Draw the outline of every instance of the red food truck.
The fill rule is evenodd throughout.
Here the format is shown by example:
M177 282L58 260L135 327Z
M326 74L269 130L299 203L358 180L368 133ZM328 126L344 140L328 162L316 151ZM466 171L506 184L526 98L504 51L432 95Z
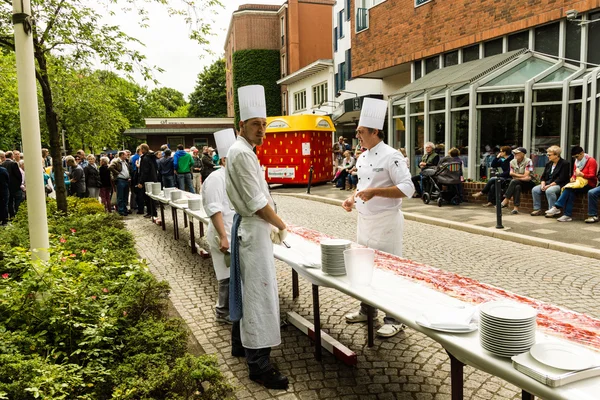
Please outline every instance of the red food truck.
M265 172L265 178L269 184L308 184L311 165L313 169L312 184L329 181L333 178L333 148L335 128L333 122L328 116L316 115L298 115L292 116L268 117L267 122L266 137L262 146L256 148L259 161Z

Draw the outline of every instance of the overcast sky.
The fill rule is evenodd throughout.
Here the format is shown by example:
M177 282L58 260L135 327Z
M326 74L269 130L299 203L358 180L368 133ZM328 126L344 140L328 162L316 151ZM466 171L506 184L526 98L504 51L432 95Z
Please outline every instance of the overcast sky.
M109 18L109 22L120 25L123 31L144 43L146 47L140 49L147 58L147 64L151 66L155 65L165 70L162 74L156 74L156 78L160 81L160 86L170 87L178 90L187 96L193 91L198 74L204 67L209 65L224 54L225 39L232 13L242 4L283 4L286 0L220 0L225 7L218 10L213 27L214 36L210 37L210 48L215 55L204 54L203 58L200 45L189 38L189 30L181 17L169 17L165 11L165 7L148 3L149 19L149 28L142 28L135 24L131 24L131 16L118 16ZM135 78L139 83L151 87L155 86L149 82L145 82L136 74Z

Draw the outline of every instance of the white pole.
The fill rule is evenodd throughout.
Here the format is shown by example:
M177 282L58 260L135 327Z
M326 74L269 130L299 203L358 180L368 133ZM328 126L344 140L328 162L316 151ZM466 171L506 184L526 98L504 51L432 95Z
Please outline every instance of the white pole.
M27 188L27 204L30 239L33 259L47 260L49 244L47 219L43 178L43 167L41 155L41 140L40 135L34 60L32 35L24 31L24 23L16 23L14 27L15 35L15 46L20 116L23 147L25 154L25 165ZM13 11L15 15L24 14L31 15L30 0L13 0Z

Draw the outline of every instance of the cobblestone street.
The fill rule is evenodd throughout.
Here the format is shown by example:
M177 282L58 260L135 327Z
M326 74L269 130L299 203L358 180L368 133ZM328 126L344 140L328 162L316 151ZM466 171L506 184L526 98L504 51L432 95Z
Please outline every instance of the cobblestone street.
M376 339L374 347L368 349L366 325L344 323L344 314L357 308L357 301L334 290L320 288L321 319L323 330L358 354L358 366L349 368L325 351L322 363L314 360L312 342L292 325L282 328L283 343L271 353L279 369L291 379L289 391L269 391L249 380L244 360L230 356L230 326L214 322L213 307L216 301L217 287L210 259L191 254L189 244L189 230L182 228L180 241L173 240L173 226L167 209L167 230L163 231L146 219L133 216L126 218L127 227L135 235L137 249L157 278L168 282L172 289L171 299L176 308L206 352L217 354L221 368L237 389L235 394L238 399L327 399L450 399L450 366L448 356L439 345L422 334L409 329L390 339ZM600 317L600 261L412 221L405 221L404 257L450 271L522 294L595 316ZM279 213L286 223L308 227L333 236L355 240L356 226L356 211L349 215L341 207L285 196L274 196ZM466 366L464 375L465 399L520 399L521 391L508 383ZM312 299L310 285L300 278L300 298L292 300L291 268L277 261L282 315L291 310L312 321ZM180 228L184 216L180 213Z

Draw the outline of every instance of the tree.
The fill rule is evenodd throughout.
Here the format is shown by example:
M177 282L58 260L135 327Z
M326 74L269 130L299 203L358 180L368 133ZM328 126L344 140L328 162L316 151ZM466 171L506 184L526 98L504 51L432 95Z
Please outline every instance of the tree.
M129 46L140 41L124 33L120 27L102 22L101 8L110 14L117 12L126 13L134 10L141 19L140 23L146 25L148 19L144 4L150 2L161 4L165 6L169 14L183 16L192 29L190 36L202 44L207 45L206 37L210 34L210 24L203 19L209 9L222 6L219 0L181 0L168 2L164 0L101 0L93 2L84 0L32 0L32 31L36 69L36 77L41 87L45 120L47 126L55 176L62 176L63 172L60 148L59 122L63 123L55 107L48 63L49 58L53 56L73 68L86 67L96 60L128 74L137 68L146 79L152 79L153 68L144 64L145 57L139 51L131 49ZM15 52L12 18L12 0L0 0L0 47ZM56 179L56 190L58 210L67 212L66 192L64 182L60 179ZM23 29L24 25L16 25L17 29Z
M0 149L5 150L13 150L20 141L21 134L20 131L20 119L17 88L17 82L15 60L14 54L5 54L0 50L0 139Z
M197 83L194 91L190 95L190 100L189 117L227 117L227 101L226 82L225 59L219 59L199 73Z
M182 93L172 88L163 87L154 89L149 93L146 99L146 102L153 105L160 115L154 115L155 117L168 116L164 114L174 113L181 107L185 106L187 103Z

